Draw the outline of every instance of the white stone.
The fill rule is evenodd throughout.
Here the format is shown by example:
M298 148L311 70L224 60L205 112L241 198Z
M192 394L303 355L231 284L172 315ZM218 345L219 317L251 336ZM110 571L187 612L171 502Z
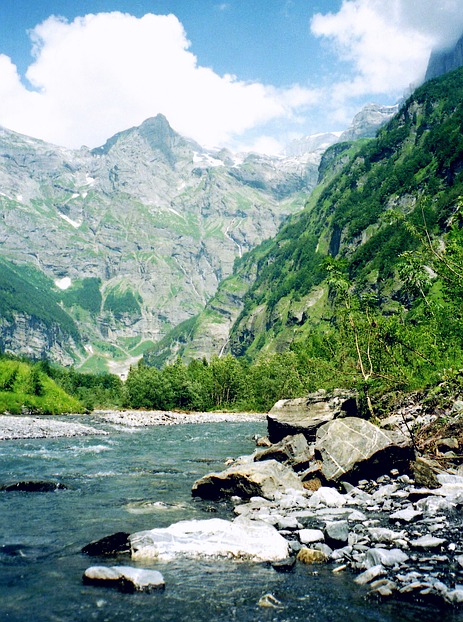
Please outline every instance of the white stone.
M386 574L386 571L382 565L378 564L379 565L373 566L362 573L356 577L355 582L360 585L364 585L371 582L378 577Z
M128 583L137 591L148 591L155 589L163 588L165 584L164 578L159 571L143 569L126 566L114 566L110 567L100 566L94 566L88 568L84 573L84 580L97 583L104 582L113 583L122 586Z
M275 528L265 522L250 520L243 517L239 517L232 522L220 519L180 521L166 528L159 528L135 533L130 536L133 559L142 559L146 558L168 560L173 559L177 556L200 557L220 557L256 561L276 561L284 559L288 556L288 542Z
M463 589L454 589L456 590L448 591L444 596L445 600L450 603L454 604L463 603Z
M394 513L389 516L390 520L396 520L406 522L410 522L419 517L424 513L420 510L415 510L411 504L405 508Z
M373 542L384 543L388 543L403 539L406 535L405 531L396 532L392 530L387 528L376 527L372 527L367 529L370 538Z
M302 544L310 544L318 542L323 542L325 538L323 532L318 529L310 529L301 529L299 532L299 538Z
M404 563L409 557L406 553L399 549L386 549L372 548L367 551L365 561L365 567L368 569L376 565L393 566Z
M426 535L410 541L410 545L415 548L428 549L432 549L437 548L443 545L447 541L443 538L440 538L429 535Z
M430 496L419 500L416 504L417 508L418 508L425 513L431 516L434 516L439 513L443 511L448 511L456 507L456 504L451 501L446 497L434 496Z
M328 487L322 487L315 491L309 500L307 505L310 507L326 506L329 507L338 508L342 506L346 503L346 499L344 495L340 494L336 489Z

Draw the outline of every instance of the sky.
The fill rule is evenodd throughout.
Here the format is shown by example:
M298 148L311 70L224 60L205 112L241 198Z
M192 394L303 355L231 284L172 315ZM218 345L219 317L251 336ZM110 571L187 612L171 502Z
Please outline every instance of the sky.
M452 46L463 32L463 0L30 0L0 0L0 126L68 148L98 147L117 132L139 125L146 119L162 112L176 131L208 147L228 147L234 151L251 150L272 154L280 153L291 140L314 133L344 130L365 103L394 104L422 81L431 51Z

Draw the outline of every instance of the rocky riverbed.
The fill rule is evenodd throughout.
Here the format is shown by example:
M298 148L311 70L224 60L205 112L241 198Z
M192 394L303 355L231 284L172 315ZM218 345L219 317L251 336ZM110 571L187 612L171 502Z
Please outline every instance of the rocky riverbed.
M444 470L436 463L417 454L411 437L400 430L388 431L352 415L352 396L337 394L333 401L319 395L313 398L309 409L299 416L281 411L269 415L269 434L280 438L282 429L286 435L275 443L266 438L257 439L259 447L251 456L242 456L229 463L224 471L209 474L193 483L192 495L212 501L228 498L233 502L235 518L226 526L223 521L184 521L165 530L154 529L133 534L123 534L123 550L109 546L111 555L122 553L130 555L138 562L179 555L198 557L215 556L266 561L278 572L290 572L296 564L328 564L334 573L347 572L375 598L393 598L436 602L454 607L463 604L463 535L461 510L463 506L463 470L456 462ZM251 525L266 532L258 555L238 528L244 526L244 535ZM92 554L98 554L98 543L92 543ZM276 603L269 597L266 607ZM411 421L406 430L414 429ZM106 541L100 552L105 554Z
M221 422L228 421L256 421L265 419L265 415L253 413L185 413L158 411L95 411L90 415L76 415L56 417L8 415L6 414L0 415L0 440L85 436L94 435L108 435L108 426L121 426L125 428L137 428L150 426Z
M55 418L37 417L10 415L0 415L0 440L65 437L97 435L106 435L108 432L90 425L83 424L74 420L70 421Z

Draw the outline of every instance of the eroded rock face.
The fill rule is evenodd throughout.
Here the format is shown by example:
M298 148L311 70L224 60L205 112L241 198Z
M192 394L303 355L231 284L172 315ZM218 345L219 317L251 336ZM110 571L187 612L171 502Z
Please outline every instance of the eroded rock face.
M321 390L302 398L280 400L274 405L267 417L269 438L272 443L280 442L285 436L302 433L310 443L314 441L318 427L338 417L355 416L358 411L355 393L341 390L335 390L329 393Z
M364 476L373 477L387 471L396 466L407 467L413 456L413 451L411 440L404 436L382 430L368 421L354 417L348 417L331 421L321 426L317 431L315 451L323 462L322 472L327 481L337 481L341 479L352 480L357 480Z
M253 462L234 465L221 472L208 474L198 480L193 484L192 491L193 496L198 496L202 498L212 500L224 497L230 497L236 495L246 499L256 496L261 496L268 499L273 499L276 493L283 492L288 489L294 489L300 491L304 490L301 482L292 469L274 460L268 460L263 462Z
M157 559L170 560L177 556L200 557L222 557L255 561L277 561L286 559L288 555L288 542L274 527L261 521L254 521L241 517L232 522L221 519L180 521L168 527L134 533L130 537L133 559Z

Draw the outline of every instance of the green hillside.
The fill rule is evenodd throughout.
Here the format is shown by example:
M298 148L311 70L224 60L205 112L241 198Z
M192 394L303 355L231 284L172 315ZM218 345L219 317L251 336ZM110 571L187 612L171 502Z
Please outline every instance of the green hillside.
M223 282L217 295L208 303L206 314L219 307L224 318L223 299L230 293L231 283L242 292L241 313L233 325L226 351L248 363L259 366L272 355L291 351L297 360L296 371L305 390L344 385L361 387L367 397L398 389L419 389L445 381L460 383L458 370L463 367L462 339L463 247L463 73L461 69L421 86L404 104L395 118L372 140L333 146L325 155L320 170L323 177L302 212L290 218L275 237L236 261L234 276ZM173 342L178 354L194 352L194 340L204 320L204 313L187 326L177 329ZM155 364L166 360L167 339L146 361Z
M42 414L82 413L84 408L81 402L69 395L61 388L46 374L39 368L41 366L13 359L3 358L0 361L0 413L7 412L13 414L29 413Z
M48 327L59 326L61 331L79 341L80 339L78 328L72 318L58 305L58 298L53 292L53 282L42 273L30 266L17 265L0 258L0 317L10 320L18 313L29 316L44 324Z

